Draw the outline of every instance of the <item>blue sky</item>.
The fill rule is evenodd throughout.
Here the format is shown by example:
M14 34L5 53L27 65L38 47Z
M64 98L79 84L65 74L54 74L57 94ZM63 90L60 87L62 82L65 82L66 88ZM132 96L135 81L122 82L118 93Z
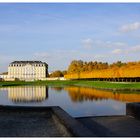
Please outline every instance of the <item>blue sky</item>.
M119 60L124 62L131 61L140 61L140 3L131 4L133 3L126 4L112 3L66 3L27 3L14 3L8 4L0 3L0 72L7 71L7 67L10 62L16 60L39 60L47 62L49 66L49 71L59 70L58 69L62 70L66 69L72 60L76 59L80 59L86 61L100 61L107 62L111 63Z

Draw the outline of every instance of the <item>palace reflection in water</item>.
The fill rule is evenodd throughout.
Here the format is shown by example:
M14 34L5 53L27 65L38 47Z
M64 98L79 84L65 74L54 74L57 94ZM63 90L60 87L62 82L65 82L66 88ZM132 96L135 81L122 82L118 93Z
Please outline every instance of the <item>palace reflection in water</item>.
M41 102L47 99L48 97L48 88L45 86L21 86L17 87L11 87L7 88L8 92L8 99L16 103L16 102L20 103L21 102Z
M15 87L10 87L0 88L0 105L22 106L59 106L67 112L74 117L87 116L94 116L115 115L125 115L126 113L126 105L127 103L140 102L140 93L132 92L114 92L106 90L98 90L93 88L81 87L70 86L68 87L57 87L35 86L17 86Z

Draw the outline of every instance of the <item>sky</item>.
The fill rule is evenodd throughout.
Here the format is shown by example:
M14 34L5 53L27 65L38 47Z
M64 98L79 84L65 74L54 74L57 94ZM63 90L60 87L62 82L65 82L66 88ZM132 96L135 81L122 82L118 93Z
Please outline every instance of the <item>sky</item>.
M49 72L57 70L63 70L67 69L72 60L95 61L99 61L106 62L110 63L118 61L126 62L131 61L140 61L140 3L72 3L7 3L0 3L0 72L7 71L9 63L13 61L36 60L42 61L48 63L49 67Z

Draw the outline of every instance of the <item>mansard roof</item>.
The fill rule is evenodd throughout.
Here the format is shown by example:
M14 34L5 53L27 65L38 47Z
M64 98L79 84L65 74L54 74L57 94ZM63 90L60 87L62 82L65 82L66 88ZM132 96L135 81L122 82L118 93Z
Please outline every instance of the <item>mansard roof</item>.
M47 65L47 63L40 61L14 61L9 64L43 64Z

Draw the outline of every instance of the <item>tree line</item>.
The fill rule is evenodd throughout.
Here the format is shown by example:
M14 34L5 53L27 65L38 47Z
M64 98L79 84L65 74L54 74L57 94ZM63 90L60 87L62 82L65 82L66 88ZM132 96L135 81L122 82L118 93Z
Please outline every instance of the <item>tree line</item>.
M90 72L94 70L109 69L107 68L119 67L127 65L127 63L124 63L120 61L114 62L116 63L109 64L106 62L102 62L92 61L88 62L80 60L73 60L70 64L68 68L68 73L72 73L83 72Z
M124 62L118 61L110 64L107 62L90 61L89 62L80 60L73 60L69 65L67 70L62 71L60 70L55 71L50 74L49 77L62 77L66 74L70 74L82 72L92 72L94 70L99 70L113 68L127 67L132 66L140 66L140 61L134 62Z

